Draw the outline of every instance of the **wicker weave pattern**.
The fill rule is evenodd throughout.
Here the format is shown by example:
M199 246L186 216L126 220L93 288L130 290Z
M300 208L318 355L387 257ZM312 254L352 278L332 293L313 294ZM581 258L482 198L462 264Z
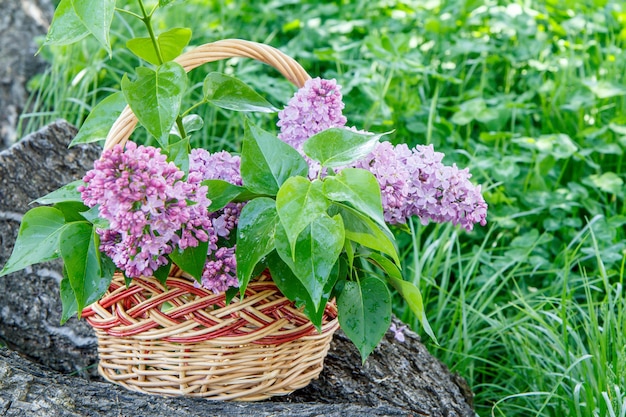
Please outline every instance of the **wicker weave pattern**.
M99 342L100 372L103 377L130 389L154 394L199 396L222 400L258 400L291 392L306 385L319 375L334 332L338 327L335 304L329 304L325 312L321 334L318 333L306 316L281 294L271 280L251 282L242 301L235 299L226 306L224 293L215 294L195 286L186 278L169 277L166 289L156 279L145 277L133 280L127 289L122 276L116 276L108 292L102 299L85 310L83 315L96 331Z

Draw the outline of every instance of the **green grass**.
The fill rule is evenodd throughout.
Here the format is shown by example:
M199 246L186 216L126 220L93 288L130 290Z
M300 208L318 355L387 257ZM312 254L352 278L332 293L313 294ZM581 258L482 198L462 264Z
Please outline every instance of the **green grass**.
M424 336L430 351L467 379L476 394L476 412L482 416L626 416L626 296L624 292L626 253L625 163L626 133L626 7L618 0L571 1L561 0L454 0L428 1L373 0L325 2L276 0L262 2L190 0L168 8L157 16L159 28L188 25L194 30L193 45L227 37L242 37L275 45L296 58L311 74L337 79L343 86L349 123L378 132L396 129L389 139L410 144L432 143L447 155L445 161L470 167L475 181L481 183L490 208L487 226L469 233L448 225L412 225L413 235L398 234L406 278L419 284L438 346ZM131 72L137 61L129 54L117 54L110 60L93 41L78 46L46 49L44 55L53 63L48 73L31 83L33 111L21 117L24 134L60 116L79 125L92 105L117 88L124 71ZM228 60L193 72L188 103L200 94L203 75L212 70L238 74L280 108L295 90L272 70L250 60ZM196 144L216 149L237 149L241 135L241 117L207 106L199 109L207 128L195 138ZM114 25L118 46L134 35L143 35L140 27L117 16ZM415 319L398 300L394 311L421 332ZM258 122L270 129L275 119L259 116Z

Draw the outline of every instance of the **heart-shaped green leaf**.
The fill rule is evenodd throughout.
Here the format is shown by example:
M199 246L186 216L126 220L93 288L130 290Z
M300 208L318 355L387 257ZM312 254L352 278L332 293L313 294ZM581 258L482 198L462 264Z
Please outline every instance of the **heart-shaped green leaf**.
M332 208L336 208L343 220L345 229L345 235L347 239L374 250L379 251L391 257L396 264L400 266L400 262L396 247L394 243L393 235L387 228L383 229L368 217L346 205L337 204Z
M99 239L94 227L86 222L74 222L67 225L61 233L59 247L69 282L76 298L76 306L79 317L84 307L94 300L100 298L108 288L113 273L108 267L103 270L99 249Z
M241 294L244 294L249 281L257 264L268 254L274 250L275 229L279 221L276 209L276 204L273 199L265 197L259 197L248 202L243 208L240 215L237 230L237 248L236 253L237 273Z
M332 277L331 272L343 248L345 239L343 223L339 215L332 218L325 213L311 222L297 238L295 249L292 253L284 228L278 227L276 231L276 240L275 245L278 253L285 263L290 267L294 274L308 293L310 299L313 303L313 310L316 311L320 308L328 281Z
M78 133L69 145L71 147L77 144L97 142L105 140L111 127L126 105L126 101L124 96L121 92L117 92L104 99L93 108L86 120L82 124Z
M182 98L187 85L187 76L185 70L178 64L174 62L167 62L154 70L143 67L138 67L136 81L131 81L125 74L121 83L123 93L129 105L141 123L159 142L163 148L167 148L169 132L179 113Z
M115 0L100 0L96 1L90 0L72 0L73 7L77 17L84 26L97 40L107 51L110 56L112 52L110 44L109 33L115 10Z
M373 277L367 277L359 281L346 281L344 286L337 298L338 318L342 329L360 351L363 363L378 344L390 326L391 320L391 297L386 284L382 281Z
M418 287L416 287L413 283L406 281L391 274L390 273L387 277L388 282L394 287L406 302L410 309L420 322L424 330L432 339L436 343L438 343L434 333L427 319L425 312L421 293ZM381 264L380 259L377 263Z
M74 201L75 202L82 202L81 194L77 189L78 186L86 184L81 180L77 180L67 184L56 190L34 201L36 203L44 205L53 204L60 202Z
M272 195L276 195L282 184L289 178L295 176L306 176L308 172L308 164L296 150L271 134L262 130L251 123L247 122L244 137L241 158L241 175L245 186L253 193Z
M160 34L157 38L157 42L161 53L162 62L155 49L152 39L147 37L130 39L126 44L127 48L137 56L145 60L150 63L158 66L162 63L167 62L171 61L180 55L189 42L192 33L190 29L186 28L175 28Z
M11 255L4 267L0 272L0 276L15 272L33 264L55 259L59 256L59 237L65 226L65 219L63 213L58 209L51 207L37 207L28 211L23 217L15 244Z
M231 110L245 112L258 112L273 113L279 111L249 86L239 79L220 73L214 72L208 74L204 81L203 90L205 100L219 107Z
M380 187L374 175L370 172L366 170L353 168L348 168L341 171L338 175L325 178L324 183L324 194L332 201L347 203L358 211L371 218L383 228L387 228L384 218L381 198Z
M240 187L223 180L206 180L201 183L208 187L207 197L211 200L211 204L209 207L210 211L214 212L224 207L236 198L247 191L244 187Z
M379 140L384 134L360 133L344 128L330 128L319 133L309 138L303 145L303 150L306 155L322 164L322 166L331 168L344 166L364 157L370 153L375 147Z
M171 261L195 278L199 282L201 282L203 270L207 260L208 246L208 242L201 242L195 247L187 247L184 251L174 250L167 256L171 259Z
M56 9L49 29L46 38L44 45L67 45L78 41L88 36L90 32L84 25L76 14L72 0L61 0Z
M307 290L284 260L274 251L267 258L272 279L279 289L287 298L295 303L297 307L303 306L304 312L318 330L321 331L322 321L323 316L326 305L331 296L332 290L339 276L340 269L336 263L324 287L321 301L317 310L314 308L314 304Z
M276 206L281 223L285 229L291 249L292 255L295 251L296 241L301 232L317 218L325 214L331 202L324 196L322 182L318 180L310 181L303 177L290 177L282 186L278 192L276 198Z

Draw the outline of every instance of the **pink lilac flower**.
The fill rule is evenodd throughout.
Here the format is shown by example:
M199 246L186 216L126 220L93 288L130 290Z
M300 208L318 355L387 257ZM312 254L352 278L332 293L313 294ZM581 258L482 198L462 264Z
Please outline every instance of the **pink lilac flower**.
M230 287L238 287L238 282L236 274L236 270L235 247L220 247L207 261L202 277L202 285L211 291L216 292L226 291Z
M481 186L475 186L469 182L470 175L468 169L460 170L455 166L445 166L442 162L444 155L434 151L433 146L418 146L412 150L403 144L395 147L388 142L381 142L371 154L351 166L371 171L379 182L380 187L385 220L393 224L406 223L408 218L415 215L426 225L428 221L443 222L451 221L471 231L475 223L485 224L487 206L481 194ZM343 104L340 86L333 80L325 80L316 78L306 82L305 86L299 90L279 114L280 133L278 137L302 153L302 145L308 138L328 128L345 126L347 120L342 114ZM314 178L320 170L320 164L305 157L310 167L309 177Z
M240 172L240 157L232 155L225 151L217 152L212 154L202 148L192 149L189 157L190 161L189 171L201 174L202 180L215 179L223 180L235 185L242 185L242 180Z
M405 223L410 216L418 216L423 225L430 221L460 224L467 230L472 230L475 223L486 224L487 205L482 197L480 185L475 187L468 179L472 176L467 169L460 170L455 164L447 166L442 163L443 153L435 152L432 146L419 145L410 150L406 144L394 146L387 142L381 142L371 154L355 163L354 167L366 169L373 173L380 185L385 221L394 224Z
M330 80L315 78L307 81L303 87L297 91L284 109L278 113L279 120L277 124L280 129L279 138L301 152L303 143L312 136L328 128L345 126L347 120L342 114L344 104L342 100L341 89L334 79Z
M401 325L397 326L396 323L392 323L390 326L389 330L393 333L394 333L394 339L398 341L398 342L402 342L406 341L404 332L407 328L407 326L405 325Z
M109 221L110 229L98 230L101 240L101 248L128 277L137 277L141 275L152 275L154 271L168 262L165 256L173 251L197 246L200 241L206 242L209 238L211 227L207 209L211 202L206 198L207 187L201 185L201 176L191 174L185 182L183 173L156 148L141 146L128 142L125 149L120 145L104 152L101 158L94 163L94 168L82 178L86 185L79 188L83 200L88 207L98 206L100 217Z
M211 291L218 292L224 291L230 287L238 287L238 282L236 275L235 246L231 247L226 246L231 233L237 227L239 216L243 207L244 203L231 203L222 209L209 214L214 240L222 239L219 247L210 248L202 278L202 286ZM224 151L211 154L203 149L193 149L190 155L190 175L198 175L202 180L217 179L223 180L235 185L242 185L242 180L240 172L240 158Z

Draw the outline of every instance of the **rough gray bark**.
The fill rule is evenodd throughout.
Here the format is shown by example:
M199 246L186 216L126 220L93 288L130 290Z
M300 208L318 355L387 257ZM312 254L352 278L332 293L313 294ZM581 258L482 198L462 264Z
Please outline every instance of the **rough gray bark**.
M142 416L188 416L211 415L258 416L451 416L474 416L471 406L471 392L462 378L451 374L443 364L431 356L414 333L408 332L404 343L396 342L390 332L362 367L357 351L341 331L336 334L320 378L305 388L290 395L258 403L225 403L181 398L177 399L144 396L98 380L91 381L63 374L72 372L97 380L94 368L85 369L96 362L96 342L92 331L83 321L71 320L63 327L59 326L61 308L58 296L58 284L61 276L59 263L52 263L0 278L0 336L12 349L21 352L22 356L0 349L0 416L95 416L99 415ZM8 150L0 153L0 265L4 264L12 248L22 214L29 208L29 202L84 174L100 153L96 147L87 146L65 149L76 130L65 122L57 122L21 141ZM48 366L50 371L30 361Z
M0 0L1 11L0 16L0 150L8 146L16 140L16 128L19 116L23 111L27 96L25 85L31 77L44 69L44 62L35 56L38 48L35 41L36 37L46 34L54 8L50 0Z
M62 277L59 262L40 265L0 278L0 338L6 341L10 347L19 351L39 362L63 372L80 372L85 375L85 369L95 362L93 351L97 343L92 330L84 321L73 320L68 326L60 326L61 311L58 286ZM29 203L71 181L81 178L99 156L99 151L96 146L78 146L68 150L67 146L76 133L76 129L66 122L59 121L27 137L10 148L0 153L0 265L4 265L10 254L18 232L22 215L30 208Z
M15 353L0 349L0 415L7 417L73 417L96 416L137 417L186 417L207 416L278 417L282 416L299 417L400 416L419 416L402 409L383 404L371 406L348 402L338 404L258 402L260 403L210 402L203 399L154 397L132 392L111 384L93 381L88 383L84 380L56 373L22 359Z

